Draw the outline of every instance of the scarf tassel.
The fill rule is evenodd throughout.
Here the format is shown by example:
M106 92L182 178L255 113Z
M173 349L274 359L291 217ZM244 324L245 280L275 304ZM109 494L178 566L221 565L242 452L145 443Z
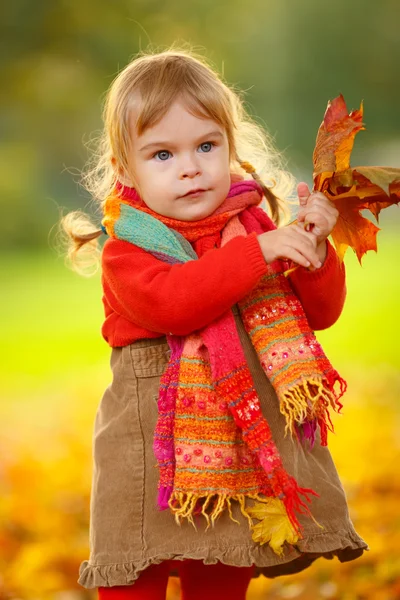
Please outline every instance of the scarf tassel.
M287 513L289 519L297 534L301 535L302 528L296 516L296 513L305 514L313 520L319 528L324 528L315 519L306 504L301 500L300 495L304 496L307 502L311 503L310 495L318 497L320 495L313 490L308 488L300 488L295 480L292 476L284 487L284 496L283 500Z
M237 501L241 512L247 521L252 532L253 541L262 545L268 543L274 552L281 557L284 553L283 547L285 543L294 544L302 537L302 527L295 516L295 512L306 513L311 517L318 527L323 528L314 518L305 503L300 499L300 495L304 495L307 501L310 502L309 494L319 496L312 489L299 488L293 477L286 487L286 494L284 500L272 497L264 497L257 494L238 494L234 495L210 493L206 494L201 494L173 491L169 500L169 506L179 526L185 518L197 530L194 518L201 515L207 520L206 532L227 509L230 520L240 525L239 521L234 518L232 511L232 501ZM255 500L254 506L246 506L246 499ZM253 518L259 520L258 524L254 524Z
M324 378L318 379L306 379L287 390L280 396L280 411L284 416L286 420L285 435L289 432L296 433L296 429L300 428L304 438L309 439L312 447L314 445L316 429L319 425L321 433L321 445L327 446L327 434L328 430L334 433L334 429L329 410L330 409L339 414L343 406L338 400L344 393L346 389L346 382L337 374L335 380L331 382ZM339 391L335 392L333 388L335 382L339 383Z
M171 493L169 501L169 506L174 514L176 522L180 525L185 517L197 530L193 517L195 516L202 515L206 518L207 525L206 532L209 527L214 525L218 517L227 509L231 520L240 525L240 522L233 517L231 504L232 500L236 500L239 504L242 514L249 520L249 526L251 526L252 522L245 508L245 500L246 496L242 494L231 495L210 493L206 494L198 494L190 492L178 492L176 491Z

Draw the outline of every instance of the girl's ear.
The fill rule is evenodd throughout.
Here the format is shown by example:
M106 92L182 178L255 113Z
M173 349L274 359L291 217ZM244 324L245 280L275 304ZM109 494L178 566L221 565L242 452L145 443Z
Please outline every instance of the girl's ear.
M117 162L114 156L111 159L111 163L114 170L118 172L118 173L117 177L119 182L123 185L129 187L133 187L133 184L129 177L125 172L125 170L121 167L117 167Z

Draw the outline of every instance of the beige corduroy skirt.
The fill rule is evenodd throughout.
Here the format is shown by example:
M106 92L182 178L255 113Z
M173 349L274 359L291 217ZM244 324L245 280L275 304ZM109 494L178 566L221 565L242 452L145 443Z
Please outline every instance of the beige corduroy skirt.
M179 527L169 510L160 511L157 506L158 471L152 448L154 430L157 418L157 401L159 381L168 360L168 348L165 338L139 341L128 346L112 349L111 364L114 379L102 398L96 417L94 435L94 463L91 502L90 541L90 559L81 564L79 583L86 588L104 586L131 585L148 566L167 560L197 559L207 564L222 563L239 567L255 565L254 575L273 577L297 572L307 568L318 556L331 559L336 555L341 562L354 560L369 548L355 531L349 515L345 493L328 449L320 445L318 437L312 451L284 434L285 420L280 413L276 394L262 369L235 306L235 318L240 337L264 414L268 421L285 468L302 487L314 489L320 497L312 497L310 508L321 529L308 517L300 515L299 520L304 527L303 538L294 546L286 544L283 557L278 557L267 544L262 546L252 541L247 521L241 514L237 506L233 506L233 515L242 525L235 524L227 514L222 514L213 528L197 526L197 531L186 521ZM171 574L176 574L172 561Z

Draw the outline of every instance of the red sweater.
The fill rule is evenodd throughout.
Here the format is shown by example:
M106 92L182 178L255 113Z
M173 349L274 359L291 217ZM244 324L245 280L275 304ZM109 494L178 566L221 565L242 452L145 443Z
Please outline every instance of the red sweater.
M185 335L201 328L213 321L249 293L268 269L255 233L233 239L223 247L207 251L200 259L172 266L128 242L111 238L105 242L102 258L105 321L102 328L102 335L111 347L125 346L139 339L159 337L167 333ZM328 241L328 250L326 260L321 268L312 272L300 267L290 275L291 284L302 304L311 328L317 330L328 328L336 321L342 310L346 293L344 264L340 265L335 251Z

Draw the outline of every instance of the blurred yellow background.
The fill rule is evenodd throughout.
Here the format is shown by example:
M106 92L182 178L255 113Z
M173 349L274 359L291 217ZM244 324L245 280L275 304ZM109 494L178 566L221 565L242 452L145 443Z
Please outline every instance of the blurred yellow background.
M99 274L86 280L67 270L55 250L53 229L61 210L80 208L95 213L89 197L78 185L79 173L88 157L85 145L100 127L101 99L114 76L140 49L165 47L176 41L190 43L210 60L232 85L245 90L249 108L267 127L296 177L311 184L313 143L328 100L342 92L350 110L364 101L366 130L357 135L352 164L399 166L400 137L399 82L400 37L398 31L399 6L395 0L327 3L315 0L182 1L127 0L70 2L65 0L14 1L1 6L1 100L0 176L2 223L0 272L3 284L0 302L2 315L0 433L0 600L82 600L96 597L76 584L79 563L87 558L92 429L97 404L110 380L109 349L101 337L102 310ZM342 415L335 419L336 435L330 435L330 447L345 489L355 527L371 548L362 558L347 564L320 559L304 573L269 581L263 577L251 583L248 600L270 599L394 600L400 598L400 439L398 320L399 276L399 208L393 207L382 213L377 253L368 253L361 268L351 250L346 255L348 299L338 324L318 336L334 365L349 382ZM179 582L170 580L169 600L179 598Z

